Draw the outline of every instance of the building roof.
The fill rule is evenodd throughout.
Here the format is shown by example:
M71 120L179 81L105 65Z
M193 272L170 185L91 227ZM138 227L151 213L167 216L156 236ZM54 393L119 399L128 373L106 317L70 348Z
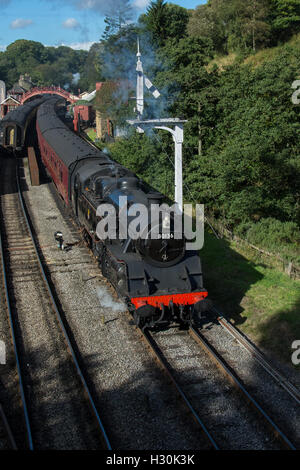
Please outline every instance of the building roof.
M16 104L20 105L20 102L16 99L9 95L8 97L7 95L7 98L1 102L1 105L6 103L7 101L11 100L15 102Z
M81 99L88 101L91 101L96 95L96 90L93 91L89 93L88 92L83 94L81 97Z
M81 100L77 100L74 104L74 107L79 105L83 106L81 105L88 106L92 106L91 102L87 101L83 99L79 99Z

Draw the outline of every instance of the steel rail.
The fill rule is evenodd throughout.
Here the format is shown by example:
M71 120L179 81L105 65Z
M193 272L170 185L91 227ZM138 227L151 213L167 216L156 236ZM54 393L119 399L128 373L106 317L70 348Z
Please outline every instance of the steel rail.
M103 424L85 378L80 366L69 336L67 332L58 307L51 287L48 280L40 255L35 238L33 234L30 218L28 213L20 186L19 174L17 165L16 177L19 199L26 223L35 251L42 276L54 310L58 320L74 364L77 372L89 401L91 407L97 423L101 431L102 439L106 450L113 450L111 445Z
M141 337L146 343L146 344L152 353L154 357L158 362L176 389L178 394L196 422L200 427L205 436L214 450L220 450L219 447L205 425L192 405L182 389L176 380L170 369L170 367L149 331L148 329L144 331L137 327L136 327Z
M27 436L28 442L29 450L33 450L33 443L31 427L28 410L23 381L18 349L16 338L11 306L8 285L6 272L7 270L4 256L3 237L2 239L1 226L0 229L0 241L1 263L2 270L6 302L11 334L15 356L18 375L19 385L22 404L25 422Z
M5 429L8 437L8 439L13 450L18 450L15 439L12 432L2 405L0 403L0 415Z
M223 328L225 330L245 348L255 359L269 375L271 375L278 384L300 405L300 391L279 372L276 370L262 353L256 346L252 344L250 340L243 334L233 325L219 312L214 308L213 309L218 316L217 320Z
M189 330L190 335L204 350L204 351L210 355L217 365L239 391L264 419L267 423L276 437L280 439L286 447L290 450L296 450L295 446L291 442L280 429L276 424L263 409L259 404L250 394L238 378L236 374L230 369L221 356L209 343L205 337L197 330L191 326Z
M96 146L94 142L90 140L90 139L82 130L78 135L87 143L91 145L94 148L100 152L101 152L100 148Z

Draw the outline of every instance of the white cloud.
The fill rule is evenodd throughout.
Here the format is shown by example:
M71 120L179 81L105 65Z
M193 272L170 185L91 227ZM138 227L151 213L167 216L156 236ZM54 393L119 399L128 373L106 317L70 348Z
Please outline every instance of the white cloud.
M74 18L69 18L62 23L63 27L69 29L78 29L80 27L80 23Z
M64 0L63 3L68 4L69 4L79 10L92 10L97 11L103 14L105 14L107 10L111 8L109 4L109 0ZM53 3L62 4L61 0L48 0L49 3ZM125 0L114 0L111 2L114 9L116 2L122 2Z
M88 51L95 42L93 41L85 41L87 42L82 42L67 44L63 44L73 49L78 50L86 50Z
M130 5L136 1L145 3L145 0L136 0L128 2L127 0L110 0L112 1L106 0L64 0L64 4L69 4L73 7L79 10L84 10L95 11L99 13L103 16L107 16L106 15L116 11L120 8L125 7L130 9ZM52 3L55 1L57 3L61 3L61 0L47 0Z
M138 9L141 10L145 10L150 3L150 0L136 0L133 2L133 6Z
M90 48L95 42L91 41L93 42L85 41L87 42L81 42L73 43L69 44L62 42L53 46L46 45L45 47L57 47L64 46L69 47L75 50L87 50L87 52Z
M98 10L103 12L107 6L107 1L105 0L68 0L71 1L77 8L82 9Z
M21 29L26 27L34 23L33 22L31 19L25 19L19 18L13 21L12 21L10 25L11 29Z
M0 45L0 51L5 51L7 46L5 45Z

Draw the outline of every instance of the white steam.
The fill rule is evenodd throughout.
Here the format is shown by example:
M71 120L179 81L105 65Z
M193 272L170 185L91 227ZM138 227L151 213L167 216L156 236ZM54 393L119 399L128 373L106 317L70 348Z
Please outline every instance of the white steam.
M112 297L109 291L104 287L98 287L97 289L97 293L101 307L105 308L103 309L108 309L115 313L119 313L124 312L128 309L126 307L122 302L118 301L115 301Z
M78 72L79 73L74 73L73 76L72 83L73 85L77 85L80 79L80 73Z

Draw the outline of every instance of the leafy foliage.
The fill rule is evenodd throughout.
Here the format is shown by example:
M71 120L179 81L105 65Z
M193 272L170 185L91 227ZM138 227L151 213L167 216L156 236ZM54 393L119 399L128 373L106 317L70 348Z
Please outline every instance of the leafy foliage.
M243 0L208 0L207 4L198 6L193 12L188 24L188 33L192 36L203 36L212 40L216 51L222 52L239 51L247 51L251 50L255 51L259 48L265 47L269 44L273 45L282 40L285 40L292 35L300 31L300 4L299 0L249 0L246 2Z
M155 85L167 93L166 109L169 115L188 119L185 129L184 160L185 199L204 202L207 210L220 219L234 232L261 246L295 259L300 256L299 228L300 224L300 165L299 160L300 137L299 108L291 102L291 84L299 75L300 65L299 40L277 48L269 58L253 67L241 60L221 72L216 68L206 68L214 53L215 43L211 38L189 33L177 39L165 36L156 46L156 64L162 63L163 67L153 68ZM172 139L159 131L150 136L133 136L112 145L113 155L159 189L172 197L174 173L174 149ZM251 29L253 10L243 9L243 26L245 33L246 17L249 22L249 47L253 46L253 37ZM233 30L228 19L226 34L228 40ZM228 3L225 18L230 18L231 12ZM260 43L257 29L255 35L256 45ZM223 0L213 1L209 3L221 5Z
M59 85L63 86L67 84L72 89L77 90L77 86L72 84L73 74L78 73L82 73L88 54L86 51L76 51L68 47L62 46L57 48L44 46L38 42L25 40L21 39L16 41L8 46L5 52L0 52L0 78L6 82L8 89L19 79L20 74L30 73L33 81L38 85Z
M103 45L100 43L94 43L91 47L88 53L85 61L82 67L82 69L78 86L81 90L93 91L95 88L95 83L103 80L102 65L101 59L101 55L103 51Z
M158 135L149 134L151 135L138 134L133 131L130 136L130 130L127 138L119 140L109 146L113 157L119 162L136 173L142 176L147 183L159 190L168 195L173 194L174 189L173 182L173 160L168 157L168 144L160 139Z
M42 85L71 83L74 73L80 72L81 77L77 88L93 90L97 81L108 81L96 96L96 108L123 126L127 118L132 117L134 101L130 91L130 82L135 86L136 38L141 38L144 70L161 92L161 97L155 103L148 100L145 107L145 118L172 116L186 119L183 168L185 185L184 192L185 199L204 202L207 210L236 233L261 246L297 258L300 252L299 228L300 224L300 123L299 119L300 107L293 105L291 84L300 76L300 39L296 37L289 43L282 45L292 34L300 31L300 0L214 0L210 0L193 11L159 0L153 0L137 24L127 24L120 12L115 11L107 20L108 27L103 41L93 45L89 52L75 51L65 47L50 48L36 42L21 40L10 45L5 53L0 53L0 76L11 86L21 74L30 71L34 81ZM172 197L174 190L174 145L170 134L156 131L149 135L138 135L133 130L129 136L110 145L114 158L135 171L153 186ZM217 53L226 54L235 50L236 62L220 71L217 67L206 67ZM277 44L274 49L262 49ZM254 55L257 48L262 50Z
M123 26L125 26L128 22L128 21L132 19L132 8L129 0L114 0L113 4L109 7L109 11L104 20L106 26L103 34L101 39L107 40L111 36L120 32Z
M271 0L271 12L270 10L271 23L274 33L278 36L280 40L285 39L296 33L300 31L300 4L299 0Z
M147 9L147 14L140 16L140 22L145 28L145 30L151 33L153 41L160 46L164 45L167 39L172 38L180 39L186 35L186 31L189 18L189 14L186 9L177 5L167 3L163 0L150 1L151 2Z

